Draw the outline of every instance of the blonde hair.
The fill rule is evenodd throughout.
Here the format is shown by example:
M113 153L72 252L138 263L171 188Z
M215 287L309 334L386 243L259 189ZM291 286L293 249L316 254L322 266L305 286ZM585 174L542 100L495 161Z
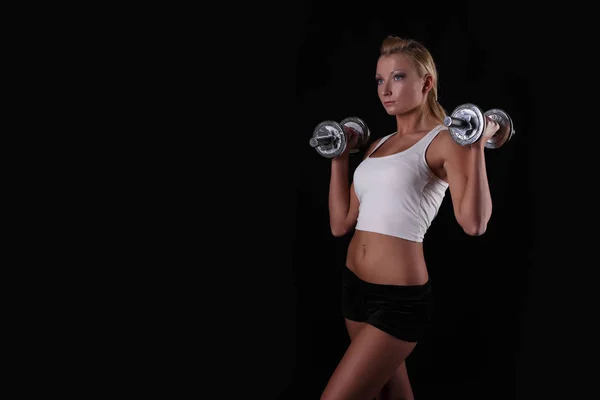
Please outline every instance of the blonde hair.
M431 90L428 93L427 103L430 113L442 123L447 113L438 101L438 76L436 66L432 56L428 49L421 43L413 39L407 39L391 35L388 35L383 41L380 47L380 56L387 56L393 54L399 53L412 60L416 66L419 76L423 77L426 74L432 75L433 83Z

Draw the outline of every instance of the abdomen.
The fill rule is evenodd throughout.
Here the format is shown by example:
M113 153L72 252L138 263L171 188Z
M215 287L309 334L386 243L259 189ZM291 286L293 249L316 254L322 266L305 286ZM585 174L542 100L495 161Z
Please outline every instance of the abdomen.
M387 235L371 232L356 230L348 248L346 263L351 270L362 279L373 283L401 285L420 285L426 282L429 278L424 258L422 242L415 242Z

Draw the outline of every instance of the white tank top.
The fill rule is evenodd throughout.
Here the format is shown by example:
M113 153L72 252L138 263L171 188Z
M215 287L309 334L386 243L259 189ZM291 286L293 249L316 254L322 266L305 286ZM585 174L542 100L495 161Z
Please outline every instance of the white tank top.
M441 130L448 129L443 125L438 125L411 147L403 151L391 155L371 158L370 155L395 133L383 137L371 153L359 164L354 173L353 180L356 194L359 201L359 209L356 230L375 232L422 243L425 234L437 214L449 184L435 176L427 164L425 154L429 145Z

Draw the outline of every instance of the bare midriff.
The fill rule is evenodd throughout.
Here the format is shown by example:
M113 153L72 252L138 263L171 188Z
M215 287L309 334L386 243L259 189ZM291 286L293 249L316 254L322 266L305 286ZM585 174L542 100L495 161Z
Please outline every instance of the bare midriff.
M424 257L422 242L416 242L378 233L356 230L349 244L346 262L347 267L351 270L360 278L368 282L379 284L404 285L421 285L427 282L429 278Z

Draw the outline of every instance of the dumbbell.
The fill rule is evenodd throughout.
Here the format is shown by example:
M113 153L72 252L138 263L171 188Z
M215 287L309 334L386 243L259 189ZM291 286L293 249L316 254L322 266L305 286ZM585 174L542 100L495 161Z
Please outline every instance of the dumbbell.
M452 137L457 143L463 146L473 144L479 140L485 129L488 116L500 126L497 132L486 142L485 147L489 149L495 149L502 146L510 140L515 133L513 122L509 115L503 110L496 108L491 109L483 113L479 107L471 103L467 103L456 107L450 115L445 117L443 123L447 126Z
M319 123L314 129L312 137L309 142L310 146L316 149L319 154L327 158L335 158L344 152L347 146L347 134L348 128L353 128L358 135L358 141L355 147L349 150L349 153L357 153L361 150L366 147L370 139L370 130L364 121L357 117L349 117L339 122L328 120Z

